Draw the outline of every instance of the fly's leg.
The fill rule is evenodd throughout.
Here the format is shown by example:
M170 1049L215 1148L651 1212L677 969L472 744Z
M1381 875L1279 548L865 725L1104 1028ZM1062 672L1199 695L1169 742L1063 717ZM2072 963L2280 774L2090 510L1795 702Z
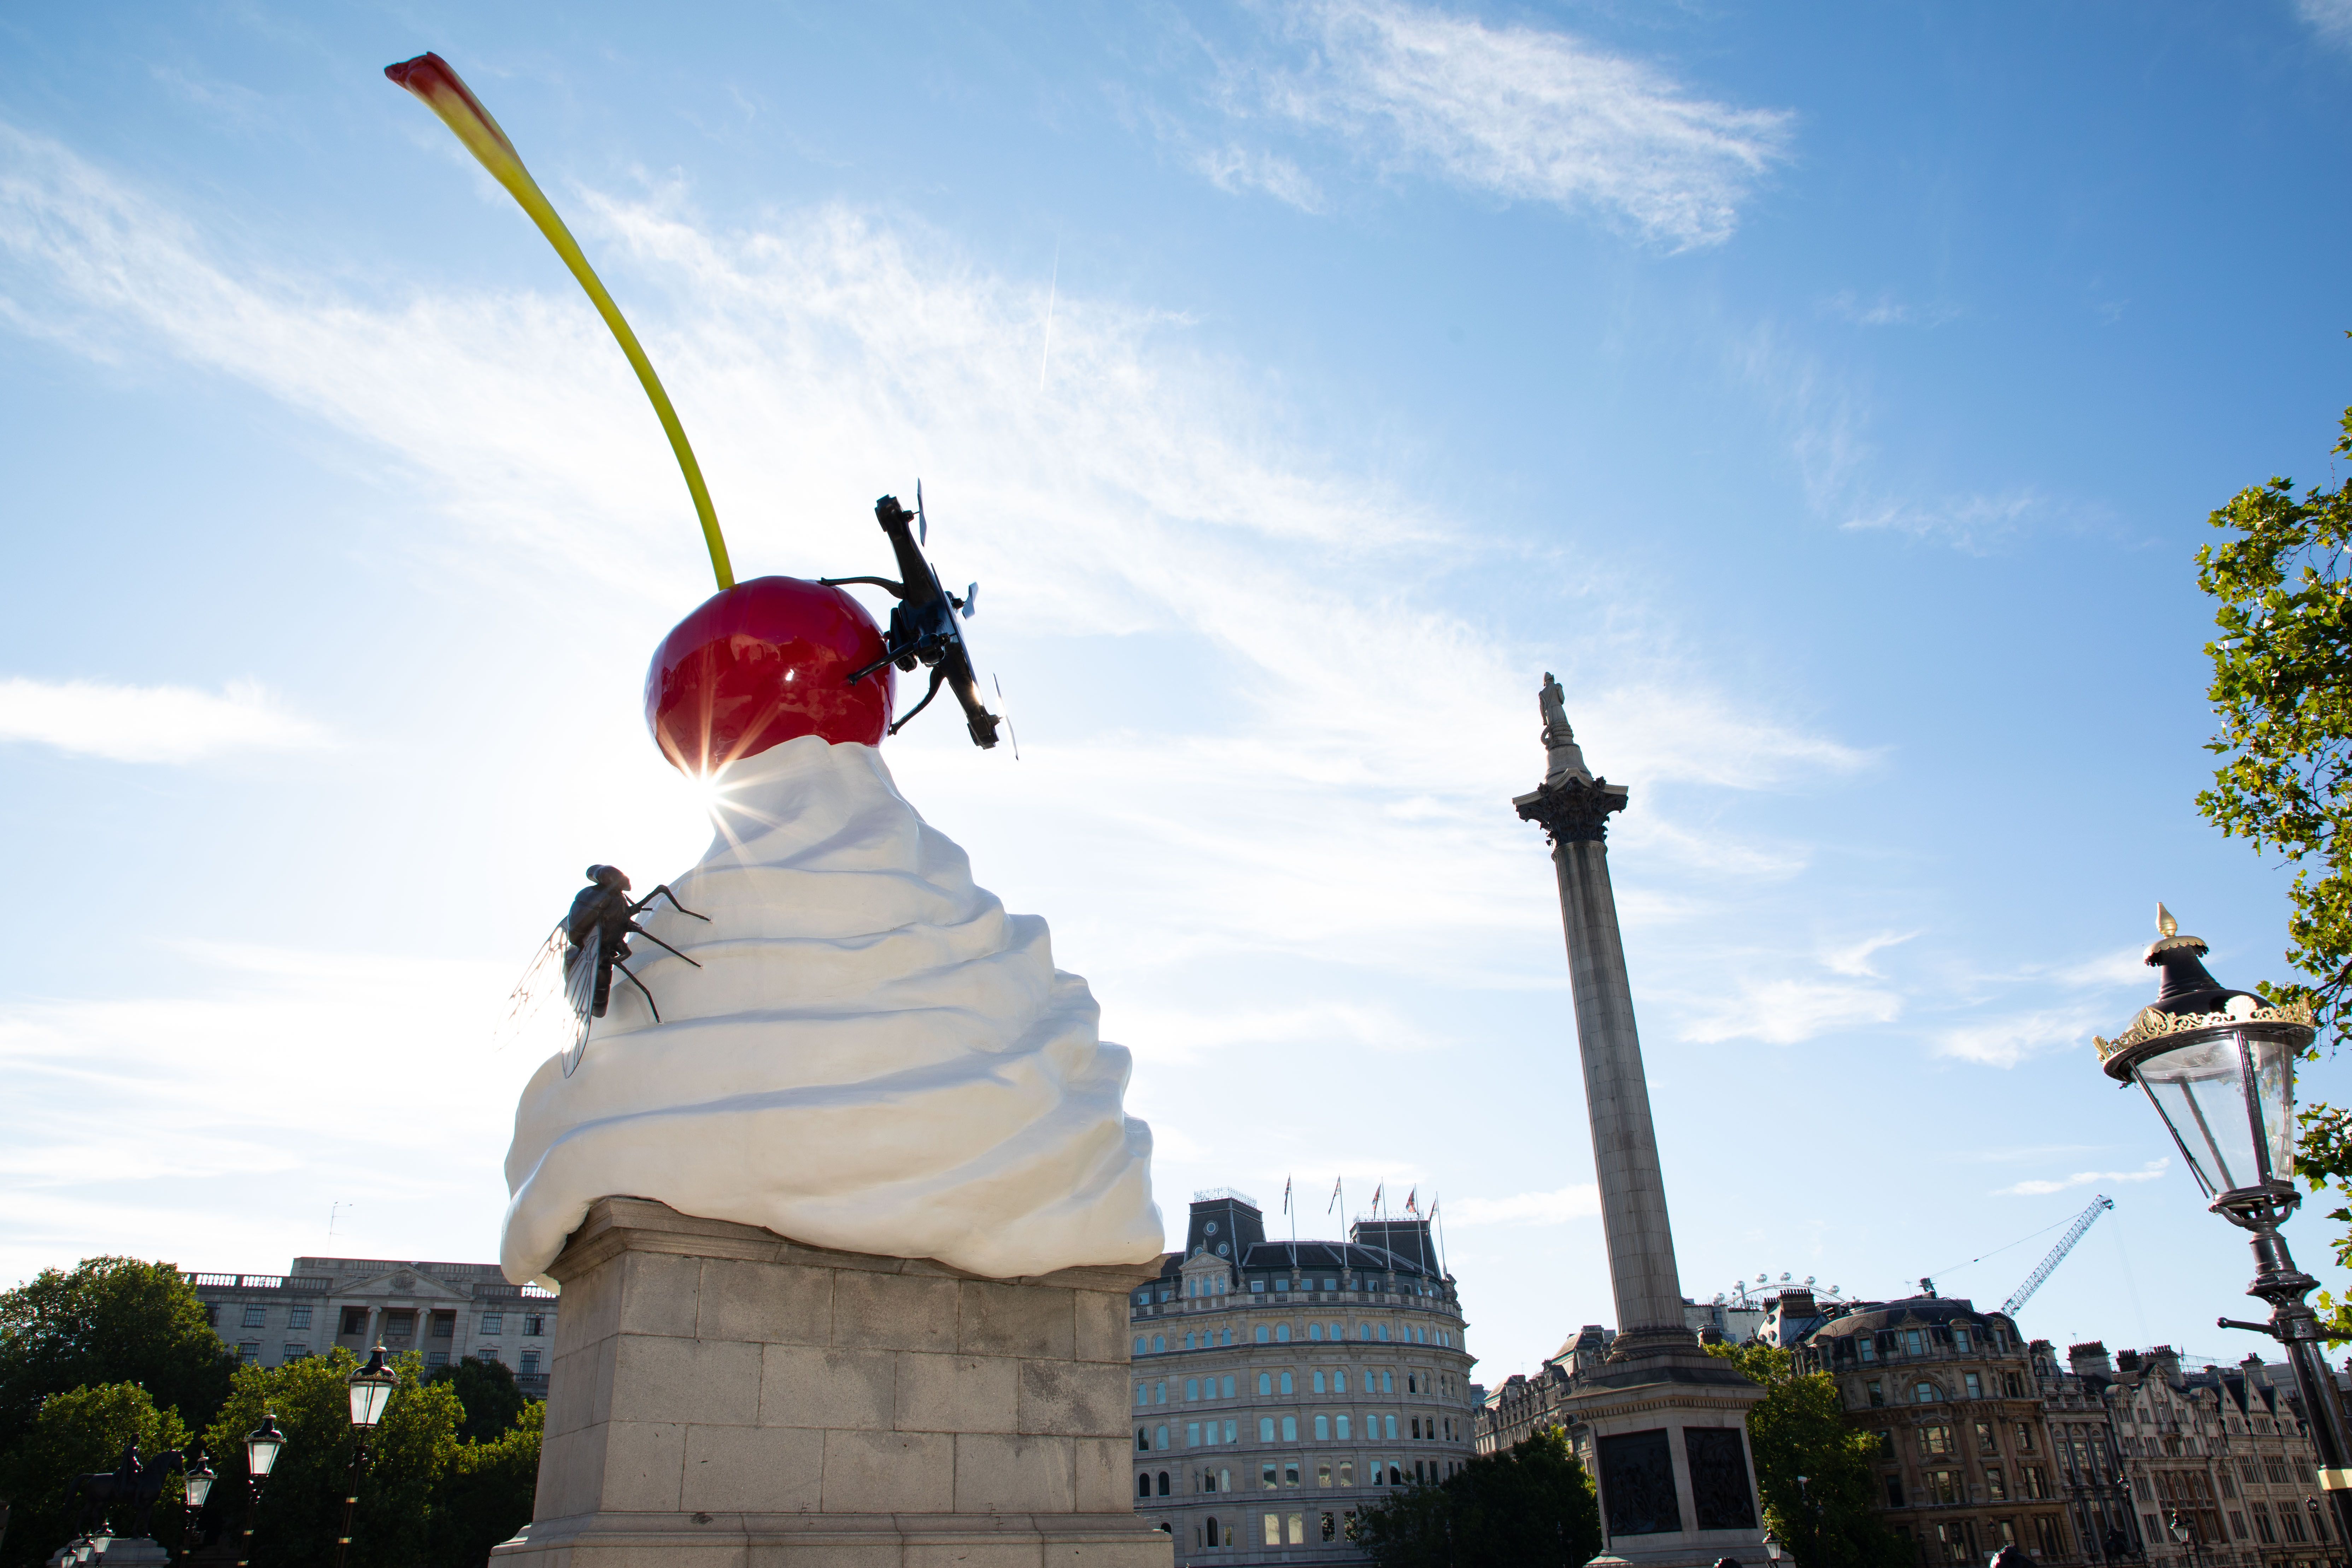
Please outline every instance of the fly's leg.
M642 936L650 941L695 967L702 966L697 962L651 933L633 925L630 929L634 934Z
M674 893L666 884L657 885L644 898L631 907L631 914L641 912L658 897L667 897L677 911L708 922L709 917L686 909L676 898ZM639 931L638 934L647 934Z
M635 985L646 998L656 1023L661 1022L657 1006L651 993L624 963L616 960L614 967Z
M939 693L946 674L945 668L942 664L934 666L929 689L924 698L904 715L890 725L887 733L895 735L924 710Z

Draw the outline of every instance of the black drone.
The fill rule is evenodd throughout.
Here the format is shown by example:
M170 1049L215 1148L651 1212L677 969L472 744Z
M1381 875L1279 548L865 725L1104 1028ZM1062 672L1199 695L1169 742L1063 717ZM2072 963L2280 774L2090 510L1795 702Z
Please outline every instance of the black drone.
M638 925L635 918L659 898L667 898L678 913L707 921L708 917L684 908L666 884L658 885L641 900L629 900L630 880L617 867L598 864L586 868L590 885L577 893L566 916L555 926L512 995L508 1032L521 1032L550 1013L569 1036L562 1054L566 1077L576 1068L587 1040L591 1018L606 1015L615 969L643 994L656 1023L661 1017L652 994L624 962L632 952L628 938L639 935L698 969L699 963ZM552 1013L551 999L560 993L566 1005L562 1013Z
M909 513L894 496L882 496L876 504L877 518L893 547L900 573L899 581L869 575L819 579L827 585L866 584L885 589L898 601L892 608L882 657L848 676L852 686L891 664L907 672L925 665L932 669L929 689L920 701L888 727L895 735L936 698L943 683L950 687L966 713L969 731L976 745L985 749L996 746L1001 718L987 710L978 689L975 671L958 616L968 621L976 612L976 583L961 598L947 592L921 550L928 537L919 483L917 510Z

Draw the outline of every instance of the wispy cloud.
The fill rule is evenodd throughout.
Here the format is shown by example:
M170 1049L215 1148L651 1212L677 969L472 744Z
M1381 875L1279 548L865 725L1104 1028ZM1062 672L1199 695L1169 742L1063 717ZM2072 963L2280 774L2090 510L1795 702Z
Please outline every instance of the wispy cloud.
M2082 1172L2060 1178L2025 1180L1994 1191L1992 1195L2034 1196L2045 1195L2084 1185L2147 1182L2160 1178L2170 1168L2168 1157L2155 1160L2137 1171Z
M1902 997L1891 989L1835 982L1784 978L1743 984L1737 996L1717 1003L1683 1028L1684 1037L1706 1044L1748 1037L1774 1045L1796 1044L1832 1030L1892 1022L1902 1013Z
M118 685L87 681L43 682L17 677L0 681L0 742L43 744L68 753L135 763L185 763L217 754L312 748L327 743L322 729L285 710L258 684L232 682L220 695L184 687Z
M1226 90L1231 110L1342 138L1350 152L1399 170L1425 170L1470 191L1599 215L1645 237L1679 247L1719 244L1735 231L1740 206L1785 153L1794 117L1783 110L1739 108L1696 95L1655 66L1599 48L1564 32L1519 25L1498 26L1399 0L1320 0L1290 12L1287 32L1310 49L1305 62L1238 73Z
M990 619L1039 637L1176 636L1227 670L1204 721L1055 735L1024 725L1024 765L954 784L1002 820L1045 819L1087 874L1149 889L1163 917L1149 934L1104 933L1123 960L1160 968L1212 952L1313 953L1338 963L1453 973L1554 918L1541 878L1525 877L1528 830L1499 807L1533 767L1530 694L1544 658L1401 589L1440 546L1459 565L1509 545L1465 532L1379 485L1339 475L1285 434L1291 421L1192 346L1181 321L1059 292L1050 392L1037 388L1045 289L988 275L839 205L721 237L667 205L621 202L587 192L575 209L607 266L637 275L638 325L693 431L739 563L804 570L870 558L876 475L953 475L932 489L932 537L944 568L989 585ZM108 341L161 344L392 450L477 557L487 550L595 580L595 590L653 618L705 593L688 534L649 534L644 518L678 514L677 478L626 369L587 306L562 294L415 299L378 307L246 258L230 267L184 216L50 142L0 127L0 256L45 289L44 313L84 319ZM1870 753L1735 700L1644 647L1643 687L1604 684L1565 666L1581 736L1615 778L1738 790L1790 785L1867 766ZM953 741L914 730L896 743L892 766L918 790ZM1444 724L1397 722L1398 714L1445 714Z
M2000 495L1968 494L1926 502L1908 500L1865 503L1841 525L1847 530L1895 531L1942 542L1970 552L1981 552L2006 542L2022 529L2051 520L2058 510L2049 498L2028 487Z
M1919 933L1913 932L1882 933L1852 943L1830 947L1822 953L1822 963L1834 973L1855 978L1876 978L1880 973L1871 962L1873 955L1881 951L1910 942Z
M1221 188L1231 192L1255 189L1308 213L1323 212L1328 203L1316 183L1292 161L1277 154L1230 145L1221 148L1202 150L1193 156L1193 166Z
M1465 1227L1486 1226L1550 1226L1601 1214L1597 1184L1583 1183L1548 1192L1529 1192L1501 1198L1446 1198L1444 1217L1446 1223Z
M1904 301L1886 289L1866 298L1851 289L1843 289L1822 300L1822 312L1851 324L1868 327L1914 325L1934 328L1955 319L1959 313L1957 308L1945 305L1924 306Z
M2326 41L2338 47L2352 48L2352 0L2294 0L2295 14Z
M2011 1068L2032 1056L2080 1043L2095 1026L2098 1014L2085 1006L2029 1012L1952 1027L1936 1037L1933 1047L1934 1054L1991 1067Z

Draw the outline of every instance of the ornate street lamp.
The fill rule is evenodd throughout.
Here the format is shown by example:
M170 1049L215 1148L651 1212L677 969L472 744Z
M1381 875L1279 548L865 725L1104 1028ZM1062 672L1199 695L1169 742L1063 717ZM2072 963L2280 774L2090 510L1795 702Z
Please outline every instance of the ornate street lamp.
M239 1568L247 1568L251 1557L251 1542L257 1519L258 1503L265 1485L286 1442L285 1436L275 1426L274 1412L265 1411L264 1422L247 1435L248 1505L242 1542L243 1554L239 1560Z
M2117 1038L2094 1042L2108 1076L2142 1088L2215 1212L2250 1232L2258 1272L2247 1292L2273 1307L2267 1324L2220 1318L2220 1326L2268 1333L2284 1346L2319 1455L2318 1482L2333 1500L2340 1539L2352 1540L2352 1433L2322 1348L2317 1318L2305 1300L2318 1281L2296 1268L2278 1226L2299 1205L2302 1195L2292 1181L2296 1127L2293 1093L2294 1064L2317 1032L2307 1007L2270 1005L2255 995L2221 987L2203 967L2204 942L2179 933L2174 918L2158 905L2159 939L2147 949L2145 963L2164 972L2158 995Z
M194 1452L193 1462L183 1462L184 1494L182 1551L184 1556L195 1549L202 1510L216 1478L200 1447Z
M398 1382L397 1374L385 1365L385 1347L380 1342L374 1348L369 1362L351 1375L348 1386L350 1418L358 1441L347 1487L342 1531L338 1542L337 1568L344 1564L352 1532L359 1482L367 1462L369 1439L383 1418Z
M1783 1550L1782 1543L1768 1530L1763 1538L1762 1544L1769 1561L1776 1565L1780 1560Z

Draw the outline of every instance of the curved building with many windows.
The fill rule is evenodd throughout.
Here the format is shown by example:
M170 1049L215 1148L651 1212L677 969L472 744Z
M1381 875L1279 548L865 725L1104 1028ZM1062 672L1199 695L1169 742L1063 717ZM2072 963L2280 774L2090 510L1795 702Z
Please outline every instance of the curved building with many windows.
M1159 1279L1132 1296L1135 1508L1174 1537L1180 1563L1362 1562L1349 1529L1357 1510L1399 1487L1444 1479L1471 1457L1475 1418L1459 1298L1435 1256L1426 1220L1359 1220L1347 1241L1268 1240L1255 1200L1223 1188L1194 1196L1184 1251L1167 1255Z

